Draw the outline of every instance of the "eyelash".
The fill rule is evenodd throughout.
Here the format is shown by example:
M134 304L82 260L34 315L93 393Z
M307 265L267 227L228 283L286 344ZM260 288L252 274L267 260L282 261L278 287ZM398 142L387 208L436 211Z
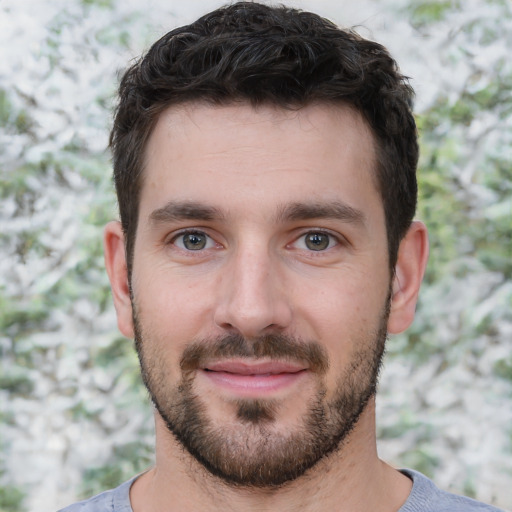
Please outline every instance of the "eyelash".
M301 240L303 240L304 245L307 245L306 238L309 235L317 235L326 236L329 238L328 245L326 248L316 250L308 247L298 248L300 250L305 250L311 253L322 253L342 243L343 243L340 237L332 233L332 232L321 229L310 229L307 231L302 233L289 244L287 244L287 247L293 246ZM210 235L203 230L199 229L186 229L188 230L181 231L173 235L169 242L171 244L175 246L179 249L190 253L201 252L206 249L210 249L213 247L202 247L195 250L184 247L180 247L176 242L180 239L188 235L197 235L207 237L205 244L212 243L219 245Z
M199 229L186 229L188 230L181 231L173 235L168 244L175 245L179 249L184 251L193 253L194 252L200 252L205 249L199 249L196 251L182 247L176 245L177 240L184 237L188 235L197 235L206 237L207 239L206 244L209 240L215 244L219 245L214 239L203 230Z
M328 231L321 229L309 229L309 230L300 234L290 245L295 244L300 240L304 240L303 244L306 244L306 237L309 235L323 235L329 237L329 243L327 248L318 250L311 249L307 248L306 250L311 253L323 253L332 248L338 245L342 244L342 240L340 236Z

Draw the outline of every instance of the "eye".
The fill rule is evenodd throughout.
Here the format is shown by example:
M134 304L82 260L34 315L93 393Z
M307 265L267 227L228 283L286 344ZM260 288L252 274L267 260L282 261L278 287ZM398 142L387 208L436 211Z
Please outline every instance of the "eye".
M338 243L337 239L332 235L328 233L320 231L311 231L301 236L295 243L296 247L300 249L306 249L312 251L323 251L332 247L339 244Z
M173 238L172 243L178 247L185 250L190 251L197 251L212 248L216 245L213 239L203 232L199 231L190 231L188 232L183 232Z

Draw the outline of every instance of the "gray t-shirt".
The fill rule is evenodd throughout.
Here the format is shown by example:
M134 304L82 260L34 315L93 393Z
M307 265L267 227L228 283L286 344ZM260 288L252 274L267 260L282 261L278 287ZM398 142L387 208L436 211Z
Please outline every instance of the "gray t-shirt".
M413 480L413 487L407 500L398 512L505 512L497 508L471 499L446 492L437 488L433 482L419 472L407 469L403 469L402 472ZM130 487L137 477L135 477L115 489L104 492L88 500L76 503L58 512L132 512L129 496Z

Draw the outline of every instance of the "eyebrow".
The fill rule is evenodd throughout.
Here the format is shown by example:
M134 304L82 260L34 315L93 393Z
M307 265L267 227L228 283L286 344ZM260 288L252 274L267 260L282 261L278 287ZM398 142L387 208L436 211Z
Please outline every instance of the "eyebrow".
M276 216L276 222L294 221L318 219L331 219L340 220L348 223L361 224L365 224L365 216L363 212L345 203L338 201L331 201L329 202L301 203L291 203L280 208Z
M192 220L209 221L222 219L224 216L218 208L191 201L175 202L177 201L169 201L166 205L151 212L149 219L156 224L183 220Z
M316 219L334 219L349 223L364 224L365 216L363 212L340 201L307 203L297 202L280 207L273 220L277 223ZM193 201L170 201L166 205L151 212L149 219L156 224L186 220L209 221L225 219L225 215L216 207Z

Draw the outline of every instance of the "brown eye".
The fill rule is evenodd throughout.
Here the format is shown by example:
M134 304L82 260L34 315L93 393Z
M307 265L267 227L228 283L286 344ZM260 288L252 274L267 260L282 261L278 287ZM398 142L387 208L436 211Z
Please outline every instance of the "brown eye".
M321 251L326 249L330 246L331 238L328 234L319 232L312 232L305 235L305 239L304 241L307 248L314 251Z

